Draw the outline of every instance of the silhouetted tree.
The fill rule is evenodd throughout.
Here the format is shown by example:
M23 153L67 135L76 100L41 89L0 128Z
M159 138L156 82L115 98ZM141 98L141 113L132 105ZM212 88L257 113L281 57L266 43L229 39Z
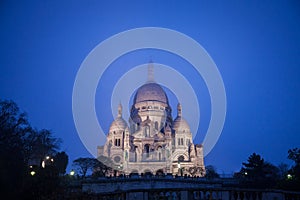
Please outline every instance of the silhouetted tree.
M0 169L0 186L3 192L2 195L6 195L9 198L16 198L20 191L22 186L24 172L26 169L24 153L23 151L24 147L24 143L23 138L26 134L26 132L30 130L30 126L27 120L25 113L21 113L16 103L12 101L0 101L0 162L1 160Z
M296 148L288 150L288 158L294 161L296 165L297 164L300 164L300 149Z
M247 177L252 179L262 177L264 176L264 172L263 168L265 163L264 164L264 159L259 155L255 153L251 154L253 155L250 155L247 161L249 162L245 163L245 162L242 163L244 167L242 169L243 175L244 173Z
M64 152L58 152L54 157L54 165L57 169L59 173L60 174L62 175L66 173L66 168L68 164L68 155Z
M294 163L293 165L289 170L287 166L283 166L284 168L284 172L281 180L279 183L279 187L282 189L295 191L299 191L300 189L300 150L299 148L296 148L288 150L288 158L294 161Z
M117 169L115 166L113 161L108 157L103 156L99 156L97 159L98 161L94 167L93 172L93 176L98 177L106 176L108 172L114 170L112 169L119 170L123 170L121 169Z
M215 167L211 165L207 165L205 169L206 169L206 173L205 177L211 179L215 178L219 178L220 177L218 173L216 171Z
M240 177L244 177L247 182L248 186L253 187L258 187L262 188L271 187L275 187L276 185L276 181L279 180L279 169L274 165L268 162L263 161L265 160L258 154L254 153L249 156L247 162L242 163L244 167L243 166L240 172Z
M54 156L59 148L61 142L60 139L55 138L50 130L44 129L40 130L33 130L32 133L30 144L29 158L40 162L47 156Z
M290 172L292 174L293 178L300 181L300 150L299 148L296 148L288 150L288 158L294 161L294 164L291 169Z
M98 163L99 161L97 159L93 158L79 158L73 161L73 165L76 169L79 174L84 178L86 177L88 171L93 171L93 170Z
M289 167L288 165L284 163L280 163L278 166L279 174L279 178L281 179L285 179L287 176L289 171Z
M25 195L26 191L30 194L32 180L38 180L38 177L42 174L36 174L34 178L30 177L28 164L37 158L39 163L47 154L54 154L59 146L59 139L53 137L51 132L47 130L43 130L39 131L32 129L28 122L26 114L21 111L15 102L6 100L0 100L0 174L0 187L2 191L1 195L11 199L20 199L21 192ZM43 179L45 184L49 179ZM35 184L32 186L36 186L39 184ZM52 171L48 168L47 170Z

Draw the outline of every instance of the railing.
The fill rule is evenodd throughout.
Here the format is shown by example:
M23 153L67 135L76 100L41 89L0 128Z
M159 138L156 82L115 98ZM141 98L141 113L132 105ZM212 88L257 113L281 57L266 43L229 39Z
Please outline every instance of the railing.
M293 200L300 199L300 192L295 192L280 190L253 189L241 188L239 186L239 179L229 178L208 179L201 177L185 177L168 175L164 176L143 176L135 174L130 177L128 176L114 177L88 178L82 181L82 192L90 194L105 196L119 199L139 199L143 200L154 199L213 199L218 200L222 199L235 200L248 200L281 199Z

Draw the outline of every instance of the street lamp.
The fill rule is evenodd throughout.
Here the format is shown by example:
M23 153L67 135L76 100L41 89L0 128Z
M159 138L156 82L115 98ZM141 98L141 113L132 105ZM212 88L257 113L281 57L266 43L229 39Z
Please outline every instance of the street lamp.
M73 176L75 175L75 171L73 169L70 171L70 175Z
M42 168L45 168L47 164L48 165L50 164L48 163L53 163L54 161L54 159L49 156L46 156L44 160L42 162Z
M32 171L30 172L31 176L33 176L37 173L34 171Z

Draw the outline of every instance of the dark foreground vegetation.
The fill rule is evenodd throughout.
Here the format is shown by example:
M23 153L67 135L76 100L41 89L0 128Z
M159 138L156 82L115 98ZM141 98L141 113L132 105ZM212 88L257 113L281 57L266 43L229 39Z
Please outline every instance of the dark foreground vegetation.
M1 195L5 199L41 199L41 197L46 197L50 195L59 187L60 180L59 176L64 174L68 163L68 157L66 153L58 151L61 143L60 139L54 137L50 130L43 129L39 130L31 126L25 113L21 112L17 105L12 101L0 101L0 174L0 181Z
M80 189L83 182L89 179L99 180L99 177L109 180L114 180L119 181L136 177L136 174L131 177L125 176L113 177L123 172L116 173L118 169L114 169L105 165L98 160L93 158L79 158L73 161L74 174L66 175L66 168L68 164L68 155L64 152L59 151L61 142L59 138L55 138L50 130L33 128L28 121L26 114L20 111L17 105L12 101L0 101L0 181L1 195L5 199L89 199L90 194L83 194ZM300 148L294 148L287 151L287 157L293 161L293 166L289 167L285 164L281 164L277 166L265 161L261 156L255 153L249 156L248 160L242 164L243 166L240 171L234 174L234 187L241 188L266 189L276 189L294 191L300 191ZM206 166L206 177L200 179L206 181L221 180L219 175L213 166ZM141 178L169 178L162 174L158 175L146 174ZM172 178L176 179L197 180L197 177L181 177L177 176ZM108 173L111 177L106 177Z

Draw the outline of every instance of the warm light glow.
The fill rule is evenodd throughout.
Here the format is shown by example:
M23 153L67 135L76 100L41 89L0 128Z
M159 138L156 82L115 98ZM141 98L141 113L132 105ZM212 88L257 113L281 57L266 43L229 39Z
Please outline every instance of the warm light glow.
M51 158L51 162L54 162L54 160L55 159Z
M46 156L47 161L49 159L51 158L48 156Z
M30 173L33 177L36 173L35 171L31 171Z
M70 173L71 176L74 176L75 175L75 171L73 169Z
M42 161L42 168L45 168L45 161Z
M245 171L245 175L248 175L247 171L246 173Z
M291 174L287 174L287 179L290 179L288 180L292 179L292 175Z

